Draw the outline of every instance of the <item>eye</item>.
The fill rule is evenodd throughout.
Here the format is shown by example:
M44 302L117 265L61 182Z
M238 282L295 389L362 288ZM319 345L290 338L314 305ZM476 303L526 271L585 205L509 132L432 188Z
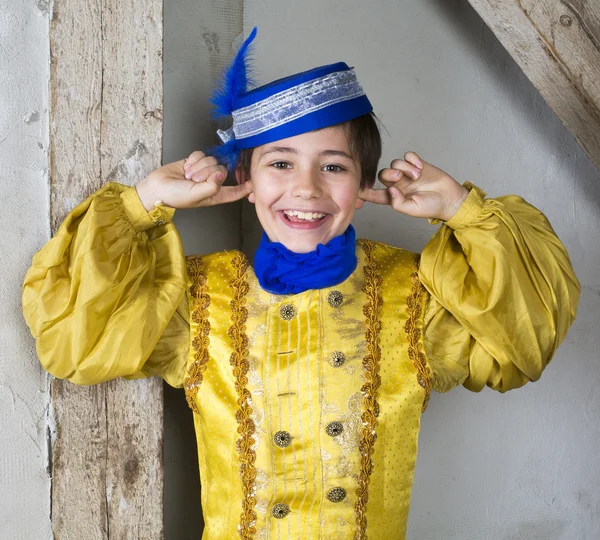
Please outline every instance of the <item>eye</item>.
M276 169L284 170L287 169L291 168L291 164L287 162L283 161L278 161L271 163L270 166Z
M337 173L345 171L346 169L340 165L336 164L328 164L323 167L323 171L328 172Z

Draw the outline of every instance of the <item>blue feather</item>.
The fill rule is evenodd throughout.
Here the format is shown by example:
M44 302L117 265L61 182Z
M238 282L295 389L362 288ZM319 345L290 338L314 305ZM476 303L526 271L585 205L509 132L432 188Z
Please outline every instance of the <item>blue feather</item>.
M235 58L230 66L224 73L213 93L210 101L214 106L214 118L218 119L229 116L233 111L236 98L247 91L249 85L254 84L251 79L249 63L250 61L250 46L257 34L257 27L254 27L248 38L244 41L237 53Z
M235 139L233 139L220 145L213 145L207 149L207 153L217 159L218 163L227 166L227 168L231 173L236 167L238 162L240 151L237 147Z

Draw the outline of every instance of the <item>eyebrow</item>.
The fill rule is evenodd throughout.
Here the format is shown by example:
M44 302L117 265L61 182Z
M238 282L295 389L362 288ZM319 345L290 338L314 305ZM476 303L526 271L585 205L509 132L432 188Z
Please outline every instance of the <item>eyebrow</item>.
M285 153L298 154L298 152L295 148L287 147L278 147L280 146L270 148L264 152L261 157L271 153L281 152ZM320 152L319 156L338 156L347 158L351 160L353 159L352 156L341 150L336 150L331 149Z
M347 158L351 160L353 159L352 156L343 151L339 150L326 150L320 153L321 156L339 156Z
M268 149L264 152L263 153L261 157L270 153L282 152L287 153L291 153L296 154L298 153L296 149L289 147L282 147L276 146L278 147L273 147Z

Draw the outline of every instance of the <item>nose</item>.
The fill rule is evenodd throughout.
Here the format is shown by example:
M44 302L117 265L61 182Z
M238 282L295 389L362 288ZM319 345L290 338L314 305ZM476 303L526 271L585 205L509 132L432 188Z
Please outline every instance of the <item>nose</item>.
M321 197L322 193L321 182L319 171L304 171L298 173L293 180L293 186L291 192L292 196L301 198L307 200Z

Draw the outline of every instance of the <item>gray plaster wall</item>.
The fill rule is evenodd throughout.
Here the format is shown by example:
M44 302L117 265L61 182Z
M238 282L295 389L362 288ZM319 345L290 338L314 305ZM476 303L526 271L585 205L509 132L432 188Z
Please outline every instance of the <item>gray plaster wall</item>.
M569 252L583 289L577 319L541 381L502 395L487 389L476 395L460 387L446 395L434 395L423 419L407 538L419 540L571 540L600 538L600 365L598 361L600 310L600 174L466 0L380 0L376 2L306 0L282 3L275 0L245 0L244 25L246 35L254 25L259 25L255 65L258 80L266 82L304 69L341 60L355 66L357 75L390 135L385 135L382 167L411 149L461 181L470 180L492 196L515 193L544 211ZM404 216L388 208L366 205L355 215L356 234L419 252L436 229L425 220ZM252 252L259 234L251 207L244 215L245 249Z
M47 2L0 0L0 205L3 215L3 232L0 236L0 293L2 312L0 333L0 538L15 540L40 540L50 538L50 486L46 444L48 392L47 378L37 360L34 343L22 318L20 287L32 256L49 238L48 203L48 97L49 59Z

